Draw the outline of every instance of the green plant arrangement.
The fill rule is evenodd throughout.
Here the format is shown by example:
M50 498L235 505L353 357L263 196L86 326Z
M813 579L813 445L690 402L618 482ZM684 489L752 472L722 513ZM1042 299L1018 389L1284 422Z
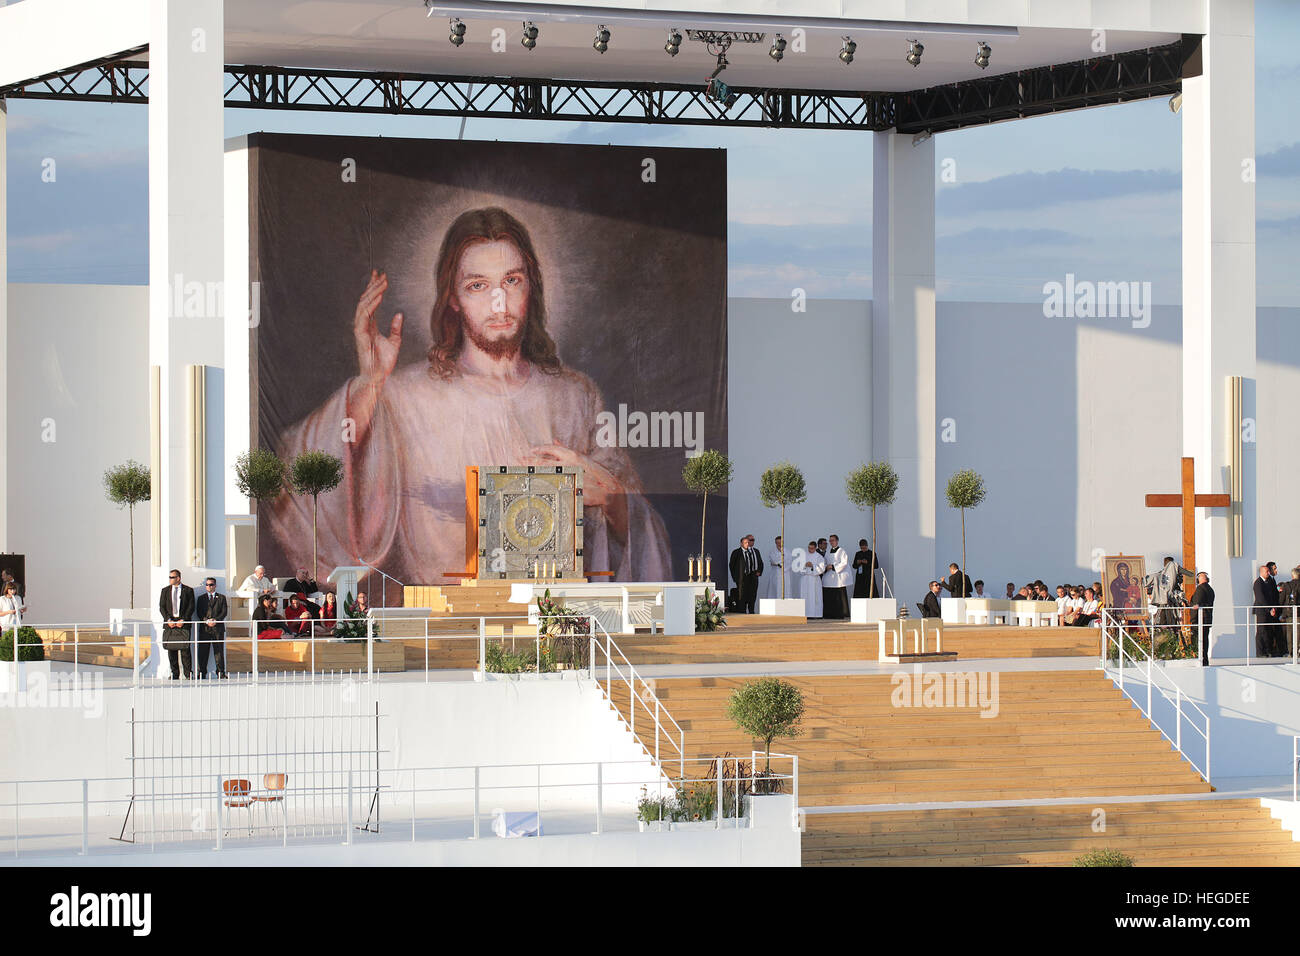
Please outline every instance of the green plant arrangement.
M348 641L367 640L367 621L365 616L357 613L355 607L355 600L353 595L349 590L341 606L341 612L335 628L335 636L342 640Z
M667 795L657 796L649 796L645 786L642 786L637 806L637 818L645 823L660 822L671 822L678 818L679 811L675 791Z
M290 467L289 479L295 493L301 495L310 495L312 499L313 531L313 579L317 579L317 517L319 496L336 488L343 480L343 463L341 459L324 451L305 451L297 456Z
M538 633L545 641L543 652L550 651L556 663L561 663L574 668L587 667L590 647L591 621L588 616L577 614L568 609L564 603L552 597L548 588L537 600L538 612Z
M898 474L887 461L875 461L853 470L846 478L846 494L850 501L860 509L871 508L871 538L872 554L869 596L874 596L876 559L878 551L876 524L876 507L894 503L900 480Z
M803 503L807 499L806 482L799 468L790 462L782 462L766 470L760 477L759 496L762 503L766 508L781 507L780 527L783 545L785 544L785 532L784 528L785 510L788 505ZM781 598L785 598L786 574L781 574Z
M147 467L133 460L129 460L123 464L116 466L105 471L102 479L106 495L111 502L128 509L129 521L129 558L130 578L128 607L134 607L134 531L133 510L135 505L151 499L151 472Z
M772 741L779 737L793 738L801 733L801 722L805 707L801 691L793 685L778 678L764 678L747 682L735 690L728 701L727 715L739 729L757 739L763 740L766 757L765 772L770 772L770 755Z
M14 655L15 633L17 634L19 648L18 661L45 661L44 645L35 628L28 626L24 626L16 629L11 627L0 633L0 661L14 662Z
M701 533L699 556L703 561L705 541L705 521L708 495L724 488L733 479L734 465L727 456L716 450L710 449L688 459L682 474L683 480L688 489L702 496Z
M1110 848L1102 848L1087 851L1074 859L1072 866L1077 867L1134 867L1134 861L1130 856L1116 849Z
M979 505L986 498L986 488L982 477L972 469L966 469L957 472L950 477L946 490L946 496L950 507L960 509L962 534L962 575L966 575L966 545L965 510Z
M727 626L725 618L725 610L719 597L713 594L712 589L706 588L704 593L696 598L695 611L695 631L700 632L713 631Z

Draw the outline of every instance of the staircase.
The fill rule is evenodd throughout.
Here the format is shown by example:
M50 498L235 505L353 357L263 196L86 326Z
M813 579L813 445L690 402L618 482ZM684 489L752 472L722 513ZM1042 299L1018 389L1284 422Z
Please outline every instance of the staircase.
M46 660L88 665L117 667L130 670L135 662L135 655L132 647L133 635L119 636L112 636L107 629L96 630L80 628L75 632L70 628L38 628L37 633L44 644ZM145 626L139 638L139 659L142 664L148 660L152 649L151 629Z
M858 806L898 803L1005 800L1113 795L1203 793L1211 789L1107 679L1093 671L1037 672L1002 672L998 676L996 717L981 717L980 707L894 707L891 701L896 686L889 675L788 678L805 692L804 735L775 743L780 749L800 755L800 802L806 806ZM745 754L762 745L737 731L725 715L726 699L742 679L698 678L657 681L656 693L678 720L686 734L688 757L712 757L726 753Z
M1138 866L1300 866L1300 846L1255 799L1205 799L1146 802L926 810L868 813L809 814L802 845L805 866L1067 866L1087 850L1109 848L1127 853Z
M637 665L822 661L878 661L878 630L860 625L810 623L806 625L768 629L757 621L740 620L734 614L730 619L734 625L720 631L673 637L656 634L621 635L620 643L631 662ZM1019 627L952 625L943 628L943 650L957 652L958 660L1063 657L1096 657L1099 653L1099 640L1096 629L1065 627Z

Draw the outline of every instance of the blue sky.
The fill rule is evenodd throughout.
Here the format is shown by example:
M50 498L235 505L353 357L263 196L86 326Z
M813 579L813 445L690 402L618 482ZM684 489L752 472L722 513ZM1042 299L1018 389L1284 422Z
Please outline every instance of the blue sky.
M1081 278L1151 281L1156 303L1180 301L1180 120L1161 99L940 134L935 138L937 162L953 161L957 181L939 185L936 264L939 297L946 300L1041 301L1043 283L1072 272ZM863 298L871 296L871 133L749 130L470 120L465 138L726 148L728 152L729 292L735 296L786 296L797 286L813 297ZM87 282L142 285L147 279L147 109L138 106L10 101L8 136L9 278L11 282ZM1300 304L1300 114L1293 102L1300 80L1300 4L1290 0L1257 0L1257 135L1258 301L1261 306ZM228 136L259 130L454 138L460 127L457 119L225 111ZM56 182L41 182L42 162L56 161Z

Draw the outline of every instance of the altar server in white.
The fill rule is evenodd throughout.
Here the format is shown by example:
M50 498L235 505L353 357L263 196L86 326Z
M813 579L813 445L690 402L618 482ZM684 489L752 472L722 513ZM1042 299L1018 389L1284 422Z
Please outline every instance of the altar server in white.
M823 594L823 617L830 619L848 619L849 609L847 587L851 579L849 554L839 546L838 535L831 534L829 538L829 545L825 559L826 568L822 576Z
M765 572L760 578L759 593L759 599L779 599L783 597L791 598L795 596L787 579L785 594L782 594L782 581L787 577L786 566L786 559L781 536L776 536L775 541L775 546L769 550Z
M821 579L826 567L825 562L816 549L816 541L809 542L807 554L794 570L800 581L800 595L805 603L805 616L810 619L822 617L823 612L822 601L822 586Z

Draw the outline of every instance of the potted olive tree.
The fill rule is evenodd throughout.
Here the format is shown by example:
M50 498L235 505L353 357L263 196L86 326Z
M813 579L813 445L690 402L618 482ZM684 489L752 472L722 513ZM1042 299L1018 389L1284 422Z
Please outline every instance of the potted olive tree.
M780 507L780 524L782 543L786 555L785 560L789 563L793 549L786 547L785 528L785 508L790 505L803 503L807 498L806 481L799 468L790 462L782 462L766 470L760 477L759 496L763 505L768 508ZM783 568L779 599L763 599L759 605L759 614L805 616L806 609L803 599L785 594L789 568Z
M897 599L879 597L874 585L879 551L876 517L877 507L894 503L899 485L899 475L887 461L876 461L856 468L846 477L846 495L860 509L871 508L871 528L869 580L872 584L867 598L854 598L851 604L853 609L851 619L853 623L869 623L883 619L895 619L898 615Z
M129 460L123 464L110 468L103 473L102 480L106 496L111 502L128 510L129 544L129 599L126 607L109 609L110 632L116 635L124 634L126 622L150 622L152 610L147 606L137 607L134 598L134 508L137 504L150 500L152 491L152 476L149 468L133 460Z
M982 478L975 470L965 469L952 474L947 485L946 496L950 507L959 509L961 514L962 546L962 575L966 576L966 543L965 510L978 506L986 498L986 488Z
M727 714L740 730L763 742L765 761L763 770L759 771L755 763L753 784L747 802L755 826L790 825L797 813L792 792L786 792L785 780L771 771L771 746L776 738L792 738L800 735L805 706L801 691L794 685L778 678L770 677L747 682L735 690L728 701Z
M313 537L312 579L318 581L318 538L317 527L319 496L336 488L343 480L343 460L324 451L303 451L295 458L290 467L289 480L295 494L309 495L312 499Z
M688 489L702 496L701 529L699 558L702 570L705 553L705 523L708 495L726 487L732 479L734 468L728 457L719 451L713 449L709 449L696 456L689 458L682 472L683 480ZM703 569L699 575L703 579Z

